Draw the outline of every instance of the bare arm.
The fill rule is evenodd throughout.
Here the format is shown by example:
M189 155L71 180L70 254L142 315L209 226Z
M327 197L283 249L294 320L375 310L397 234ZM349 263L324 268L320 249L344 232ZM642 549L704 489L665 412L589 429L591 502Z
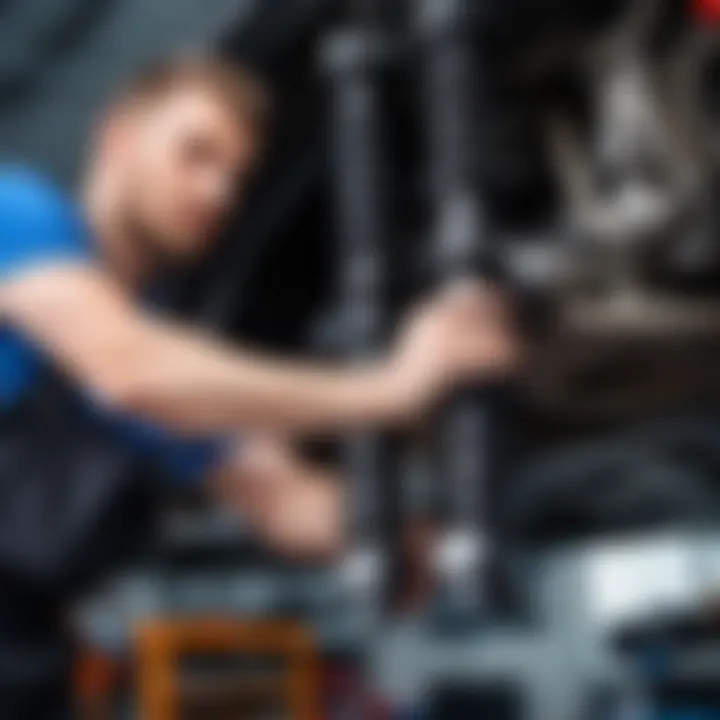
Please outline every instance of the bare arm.
M226 462L211 479L211 488L216 499L221 505L238 513L261 540L283 554L310 558L335 556L342 550L343 542L342 486L338 478L333 477L329 471L312 465L297 456L287 445L274 439L257 438L244 443L234 456L229 456Z
M194 432L222 431L243 426L287 431L328 430L368 424L396 422L415 411L419 400L443 387L461 363L482 365L483 358L461 356L479 350L474 347L455 348L455 357L448 359L442 333L448 323L427 322L414 329L401 353L373 367L338 369L283 362L232 347L191 328L165 322L137 309L120 287L99 270L69 265L35 270L5 284L0 291L0 313L21 329L66 371L107 404L179 431ZM484 358L485 365L497 365L497 358Z

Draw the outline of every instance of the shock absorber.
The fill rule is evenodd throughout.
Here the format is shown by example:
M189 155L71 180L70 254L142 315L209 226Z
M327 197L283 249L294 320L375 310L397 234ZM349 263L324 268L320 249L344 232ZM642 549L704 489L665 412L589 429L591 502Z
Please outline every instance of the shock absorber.
M360 3L356 15L358 22L329 36L324 47L324 63L330 78L331 102L331 158L337 224L343 345L347 355L355 360L371 359L380 347L386 331L386 253L389 240L388 218L384 204L384 158L381 134L380 82L387 53L386 38L374 16L372 3ZM348 437L344 445L344 462L349 480L347 499L348 529L353 547L340 570L344 598L356 618L375 619L383 609L386 566L385 558L384 496L387 492L388 460L385 440L376 434L365 432Z
M421 72L429 148L429 173L433 215L431 245L438 283L447 285L469 278L482 278L488 275L490 252L485 209L476 181L475 157L482 148L483 75L481 62L476 52L476 31L488 4L482 0L416 0L414 4L416 29L421 43ZM439 544L437 560L443 587L442 618L465 625L482 616L488 600L483 573L488 554L487 487L495 472L492 434L495 429L492 391L479 387L466 389L450 402L441 422L442 485L447 522L444 538Z

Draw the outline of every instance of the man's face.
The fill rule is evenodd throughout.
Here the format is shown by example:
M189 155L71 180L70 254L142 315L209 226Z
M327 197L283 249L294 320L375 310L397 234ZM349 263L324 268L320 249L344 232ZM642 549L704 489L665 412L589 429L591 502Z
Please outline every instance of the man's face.
M182 263L207 249L238 200L238 195L255 162L255 142L248 128L243 128L226 103L204 88L176 89L166 97L130 113L110 144L112 162L116 162L122 169L125 220L150 252L165 262Z

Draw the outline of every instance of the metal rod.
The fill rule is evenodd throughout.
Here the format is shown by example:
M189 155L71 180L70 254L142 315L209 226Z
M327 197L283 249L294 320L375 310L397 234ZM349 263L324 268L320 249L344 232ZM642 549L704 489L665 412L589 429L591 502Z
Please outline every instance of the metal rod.
M432 245L439 283L447 284L467 276L480 277L487 272L488 242L485 215L481 194L476 186L475 162L483 124L480 116L483 78L472 32L483 4L475 0L417 0L415 6L417 27L422 41L422 76L426 106L432 202L434 213ZM444 588L443 608L452 619L473 621L482 615L487 600L482 574L487 546L486 489L494 470L491 443L494 409L488 393L481 388L466 390L453 401L444 417L442 430L443 476L448 528L438 556Z
M332 162L340 254L340 288L345 351L354 359L370 359L380 347L386 328L386 252L388 241L387 215L384 207L383 166L378 80L384 53L384 43L380 31L370 23L334 33L327 41L324 57L332 82ZM374 618L381 612L384 596L385 541L383 523L384 496L387 491L388 461L383 439L372 433L363 433L346 439L345 464L350 480L348 507L354 550L346 560L344 578L350 600L361 605L360 612Z

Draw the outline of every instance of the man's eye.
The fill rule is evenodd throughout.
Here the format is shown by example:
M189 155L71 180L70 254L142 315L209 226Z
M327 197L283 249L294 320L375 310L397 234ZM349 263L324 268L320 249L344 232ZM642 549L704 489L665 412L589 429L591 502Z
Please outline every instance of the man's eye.
M196 164L204 163L213 159L213 148L207 143L199 140L189 142L185 145L183 154L186 160L191 163Z

